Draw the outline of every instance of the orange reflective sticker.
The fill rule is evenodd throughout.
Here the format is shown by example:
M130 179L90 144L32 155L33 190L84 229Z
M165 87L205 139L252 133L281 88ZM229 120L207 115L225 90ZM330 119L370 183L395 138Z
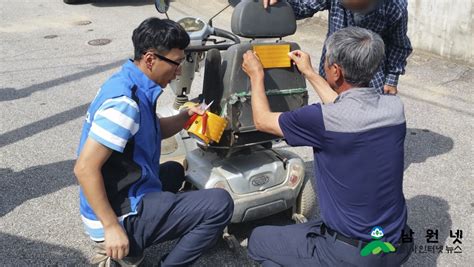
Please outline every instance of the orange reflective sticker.
M287 68L291 67L291 62L288 54L290 51L290 44L277 44L275 45L253 45L253 51L257 54L261 61L264 68Z

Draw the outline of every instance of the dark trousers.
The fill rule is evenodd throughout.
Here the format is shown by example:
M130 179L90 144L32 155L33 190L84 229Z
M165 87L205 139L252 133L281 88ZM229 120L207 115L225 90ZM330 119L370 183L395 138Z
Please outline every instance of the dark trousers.
M304 224L298 224L286 226L264 226L256 228L251 235L248 246L248 255L254 260L260 263L265 267L276 266L293 266L297 267L308 266L399 266L408 259L412 251L413 243L392 244L397 248L395 252L386 254L370 255L364 257L360 255L361 246L356 247L339 240L325 231L321 231L322 221L311 221Z
M160 178L162 182L164 192L149 193L144 196L139 205L137 215L126 218L123 224L129 237L130 249L129 256L136 256L141 254L145 248L155 244L174 239L178 239L177 244L162 262L162 266L187 266L195 261L208 249L215 244L232 217L233 211L233 201L227 191L219 189L202 190L176 194L184 180L184 169L179 163L171 162L160 165Z

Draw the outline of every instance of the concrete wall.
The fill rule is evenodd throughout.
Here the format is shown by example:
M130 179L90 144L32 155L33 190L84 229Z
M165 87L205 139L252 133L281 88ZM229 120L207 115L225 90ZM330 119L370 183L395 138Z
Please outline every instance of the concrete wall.
M474 0L409 0L409 35L413 45L415 48L429 51L442 56L474 64L474 51L473 47L474 39L473 30Z
M474 41L473 29L474 15L474 0L409 0L409 34L412 44L415 49L421 49L427 51L449 58L466 62L470 64L474 64L474 49L473 45ZM327 12L315 15L327 21Z

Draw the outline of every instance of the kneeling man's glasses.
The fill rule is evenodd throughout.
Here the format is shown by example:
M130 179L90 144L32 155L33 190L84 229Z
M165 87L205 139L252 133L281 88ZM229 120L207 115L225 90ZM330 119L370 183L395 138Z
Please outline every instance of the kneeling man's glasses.
M164 56L157 54L158 53L153 53L154 55L155 56L161 60L165 61L166 62L174 65L178 67L184 62L184 59L183 59L179 62L172 60Z

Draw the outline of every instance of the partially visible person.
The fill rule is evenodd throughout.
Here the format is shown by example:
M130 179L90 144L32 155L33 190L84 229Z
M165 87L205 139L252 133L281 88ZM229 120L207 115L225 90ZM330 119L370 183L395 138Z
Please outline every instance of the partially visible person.
M202 115L204 111L196 107L189 108L172 117L157 118L156 111L157 99L171 80L175 79L180 72L185 57L184 50L190 42L189 36L181 26L173 21L150 18L141 23L133 32L132 40L135 51L134 59L126 61L122 68L103 84L96 97L89 107L84 124L74 171L80 184L80 212L86 231L93 240L99 243L97 254L94 259L99 265L109 265L113 260L122 266L137 265L143 260L143 252L149 246L169 240L178 239L177 243L167 256L156 262L162 266L185 266L193 263L216 242L229 222L233 213L233 200L225 190L219 189L204 190L182 193L178 192L184 180L184 169L181 164L174 162L160 163L161 141L174 135L182 129L188 119L196 113Z
M311 220L307 223L287 226L265 226L256 228L249 238L248 251L250 257L265 266L399 266L406 261L411 254L413 243L402 243L402 231L411 231L407 224L407 210L403 189L404 143L406 128L403 103L398 96L380 94L370 87L370 81L384 57L384 43L380 36L366 29L355 27L347 27L331 35L326 42L327 51L324 63L326 80L314 72L309 55L301 51L293 51L289 55L298 68L315 89L323 103L309 105L293 111L282 113L272 112L265 92L264 71L258 58L251 50L244 54L243 69L249 76L251 85L251 100L254 122L258 130L285 138L290 146L311 146L314 152L315 176L320 207L321 218ZM388 245L383 242L390 242L396 251L365 256L367 250L381 252L372 247L382 245L376 249L387 249ZM375 235L378 242L366 247Z
M385 56L371 81L370 86L380 91L389 94L397 94L399 76L405 73L405 69L408 57L412 51L412 47L409 39L407 35L407 25L408 19L407 0L290 0L286 1L293 7L297 19L301 19L311 17L319 11L328 10L329 14L328 19L328 29L327 38L335 32L345 27L354 26L365 28L379 34L385 42ZM325 77L324 63L327 47L324 45L322 53L319 69L321 76ZM265 7L276 3L280 0L262 0Z

